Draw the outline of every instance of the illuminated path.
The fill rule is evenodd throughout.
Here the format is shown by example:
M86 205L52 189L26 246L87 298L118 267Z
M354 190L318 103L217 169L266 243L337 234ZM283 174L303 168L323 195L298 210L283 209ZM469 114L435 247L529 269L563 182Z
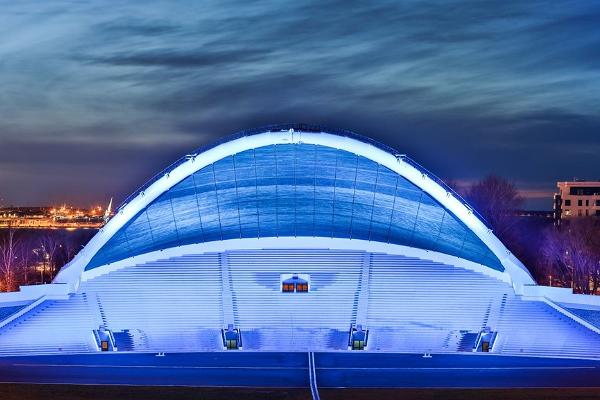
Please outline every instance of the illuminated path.
M291 353L213 352L171 354L161 357L150 354L106 354L18 357L0 358L0 381L4 383L57 383L80 384L147 385L171 385L229 387L309 387L309 366L307 353ZM551 359L486 355L435 355L431 358L424 358L420 355L364 353L315 353L315 363L318 388L353 387L420 388L497 388L520 387L595 387L600 381L600 361L564 359Z

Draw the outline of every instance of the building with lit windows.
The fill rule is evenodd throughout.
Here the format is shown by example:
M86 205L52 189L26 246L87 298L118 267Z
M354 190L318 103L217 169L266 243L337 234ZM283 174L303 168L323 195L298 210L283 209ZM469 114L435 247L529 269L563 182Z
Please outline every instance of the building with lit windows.
M475 210L431 173L406 156L382 144L347 131L334 131L303 125L285 125L245 131L183 157L131 195L93 239L58 275L52 284L22 287L20 291L0 295L0 354L58 354L110 351L158 352L227 351L341 351L429 353L489 352L510 355L600 358L600 301L592 296L574 295L567 289L537 286L524 265L507 250Z
M559 221L564 220L581 217L588 217L593 216L600 217L600 181L594 181L574 180L576 181L560 182L557 183L558 191L555 195L554 209L555 213L555 220Z

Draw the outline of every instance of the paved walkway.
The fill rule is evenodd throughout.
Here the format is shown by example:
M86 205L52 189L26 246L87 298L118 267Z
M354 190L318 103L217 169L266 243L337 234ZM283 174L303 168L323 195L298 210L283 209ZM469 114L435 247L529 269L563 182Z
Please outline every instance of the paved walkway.
M420 355L394 354L359 352L319 353L268 353L231 351L207 353L169 353L161 357L151 354L127 353L15 357L0 358L0 382L135 385L172 385L226 387L311 387L311 376L319 388L349 387L354 388L499 388L522 387L596 387L600 381L600 361L495 356L491 354L435 355L431 358L424 358Z

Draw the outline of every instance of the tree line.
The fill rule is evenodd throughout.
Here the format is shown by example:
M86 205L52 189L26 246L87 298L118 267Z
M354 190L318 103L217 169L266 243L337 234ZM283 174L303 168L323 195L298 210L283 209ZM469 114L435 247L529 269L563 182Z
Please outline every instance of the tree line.
M537 283L541 285L572 288L575 293L600 295L600 218L593 216L563 220L560 225L554 224L552 220L541 221L530 218L519 217L515 211L521 209L523 202L514 184L500 177L490 176L461 191L462 195L478 210L491 226L494 232L513 254L527 266Z
M80 230L76 231L60 230L19 230L12 228L0 229L0 291L16 291L20 285L40 284L51 282L62 267L73 258L78 251L85 245L94 234L96 230Z

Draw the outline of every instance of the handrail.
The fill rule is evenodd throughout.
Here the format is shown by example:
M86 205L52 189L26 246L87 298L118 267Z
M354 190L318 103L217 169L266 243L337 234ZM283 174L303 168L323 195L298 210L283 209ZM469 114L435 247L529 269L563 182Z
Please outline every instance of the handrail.
M22 308L16 312L8 316L0 322L0 328L4 327L13 321L17 319L26 314L44 302L48 298L45 295L38 298L29 304Z

